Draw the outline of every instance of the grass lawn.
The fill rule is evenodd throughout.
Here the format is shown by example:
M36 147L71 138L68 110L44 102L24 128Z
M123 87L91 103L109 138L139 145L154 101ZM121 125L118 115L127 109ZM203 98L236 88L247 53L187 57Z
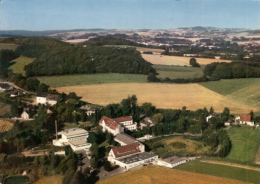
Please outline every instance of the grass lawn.
M200 162L200 159L198 159L194 161L187 162L184 164L175 167L175 169L183 170L196 173L201 173L203 174L216 176L220 177L233 179L241 181L259 184L259 171L255 171L241 168L231 167L233 166L220 165L202 162Z
M186 67L182 66L164 65L153 65L153 68L155 68L159 74L159 75L156 76L159 78L164 78L169 77L170 79L183 78L187 79L188 78L197 78L203 76L203 68L206 66L201 66L200 68L196 67Z
M118 183L123 184L157 184L169 184L173 183L182 184L196 184L200 183L209 184L207 183L214 184L222 184L226 183L233 184L237 184L244 183L237 180L235 180L223 178L201 174L174 169L164 168L166 167L150 166L145 166L147 167L143 167L131 170L127 172L102 180L97 183L102 184L114 184Z
M59 76L41 77L37 77L40 82L42 82L51 86L52 87L68 86L83 85L94 84L115 83L139 83L146 82L147 80L147 75L135 74L118 74L113 73L109 74L100 74L70 75Z
M5 49L14 50L20 45L14 44L12 44L0 43L0 50Z
M237 128L233 127L227 130L227 131L232 143L232 148L230 154L226 157L229 159L245 162L253 163L259 146L260 132L260 131L255 129L241 128Z
M34 58L24 57L26 56L20 56L19 58L15 59L12 61L10 62L14 63L8 68L11 69L12 69L14 73L20 73L25 76L24 66L28 65L29 63L33 62Z
M216 81L200 83L199 84L209 89L225 96L231 99L239 102L246 105L251 106L257 109L259 109L253 112L258 113L259 113L260 102L259 100L260 96L259 89L260 79L258 78L249 78L247 79L233 79ZM247 113L249 113L251 109L249 108Z
M59 175L55 175L55 176L42 177L41 176L39 180L34 183L35 184L62 184L62 182L63 176Z
M4 115L6 113L10 112L10 106L11 105L0 102L0 116Z

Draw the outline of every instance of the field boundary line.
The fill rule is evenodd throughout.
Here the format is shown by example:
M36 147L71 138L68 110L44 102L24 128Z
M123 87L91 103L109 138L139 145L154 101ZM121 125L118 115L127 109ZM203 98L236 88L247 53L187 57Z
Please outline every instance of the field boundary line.
M204 160L200 160L200 162L210 163L213 164L224 165L234 167L246 169L257 171L260 171L260 168L249 166L238 164L225 162L219 161Z

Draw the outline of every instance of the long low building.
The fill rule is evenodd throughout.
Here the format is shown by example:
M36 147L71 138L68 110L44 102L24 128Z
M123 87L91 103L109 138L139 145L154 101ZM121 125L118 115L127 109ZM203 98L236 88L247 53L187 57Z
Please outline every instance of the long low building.
M114 140L120 144L122 146L123 146L137 142L140 142L136 140L136 139L125 133L120 133L116 135L114 139Z
M146 147L142 144L138 142L137 142L123 146L112 148L110 152L109 151L108 161L109 161L113 164L119 165L121 167L125 168L125 170L147 163L151 162L159 158L158 157L158 156L150 153L144 152L145 148Z
M189 160L182 158L181 158L177 156L173 156L163 159L159 159L157 160L157 164L160 166L169 167L167 168L172 168L181 164L185 163L185 162Z
M81 128L70 128L72 129L67 129L58 133L58 135L61 135L61 138L59 139L54 139L53 141L53 145L58 146L63 146L70 145L71 147L74 151L85 150L90 150L88 149L92 146L91 145L90 143L87 143L88 133L87 131Z

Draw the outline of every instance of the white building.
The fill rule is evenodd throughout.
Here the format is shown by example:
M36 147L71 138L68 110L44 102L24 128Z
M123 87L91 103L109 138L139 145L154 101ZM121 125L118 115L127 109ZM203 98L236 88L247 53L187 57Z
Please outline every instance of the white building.
M89 143L87 143L88 133L87 131L81 128L73 128L71 129L67 129L58 133L58 135L61 135L61 138L57 140L53 140L53 145L57 146L61 146L70 145L73 150L75 151L87 149L88 151L91 146L91 144Z
M47 104L51 105L51 106L56 104L57 102L61 100L61 97L59 95L51 94L45 94L41 93L43 94L37 94L36 99L37 104L43 104L47 105Z
M124 129L132 131L137 129L137 123L133 123L133 120L131 116L116 118L112 119L105 116L103 116L99 122L99 123L103 128L103 132L107 131L106 130L115 136L115 135L119 133L124 132Z
M185 163L187 160L182 158L180 158L176 156L171 156L173 157L169 157L164 159L159 159L157 160L157 164L160 166L169 167L167 168L172 168L181 164Z
M252 126L254 126L254 121L251 121L251 115L247 115L249 114L245 115L242 115L236 116L235 120L241 124Z
M87 112L85 113L89 116L93 114L95 114L96 111L100 111L102 108L100 106L90 105L84 105L79 108L81 109Z
M125 170L147 163L151 162L159 158L157 157L159 156L144 152L144 145L138 142L137 142L135 143L134 143L123 146L112 148L110 152L109 151L108 161L109 161L113 164L119 165L121 167L125 168Z
M212 113L214 114L210 114L210 115L206 117L206 122L210 122L208 121L213 117L217 118L221 118L221 115L220 114Z

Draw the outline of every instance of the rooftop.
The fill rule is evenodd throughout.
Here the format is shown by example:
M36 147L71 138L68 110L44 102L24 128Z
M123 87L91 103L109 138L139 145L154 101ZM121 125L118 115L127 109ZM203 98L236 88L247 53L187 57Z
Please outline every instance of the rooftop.
M91 145L89 142L88 144L86 139L77 139L79 140L75 140L69 141L69 143L75 146L78 146L89 145L87 144Z
M141 153L140 149L139 148L139 144L137 143L133 143L131 144L130 144L123 146L112 148L112 150L116 158L129 155L137 153Z
M49 94L45 97L49 100L52 100L57 101L61 98L59 97L61 96L53 94Z
M157 156L147 152L144 152L142 153L137 154L124 158L118 159L119 161L125 163L125 164L129 164L143 160L151 158L155 156Z
M126 144L127 146L127 144L131 144L137 142L137 140L136 139L132 137L127 134L123 133L119 133L121 134L117 134L115 137L115 140L117 140Z
M63 131L59 132L59 134L62 134L68 137L82 134L86 134L87 136L88 132L87 131L81 128L72 128L70 129L66 129Z
M168 163L173 164L177 163L181 161L186 160L177 156L172 156L164 159L162 159L162 160Z
M119 123L120 122L129 121L133 120L132 116L128 116L124 117L114 118L115 121Z
M240 121L251 121L251 115L240 115Z

